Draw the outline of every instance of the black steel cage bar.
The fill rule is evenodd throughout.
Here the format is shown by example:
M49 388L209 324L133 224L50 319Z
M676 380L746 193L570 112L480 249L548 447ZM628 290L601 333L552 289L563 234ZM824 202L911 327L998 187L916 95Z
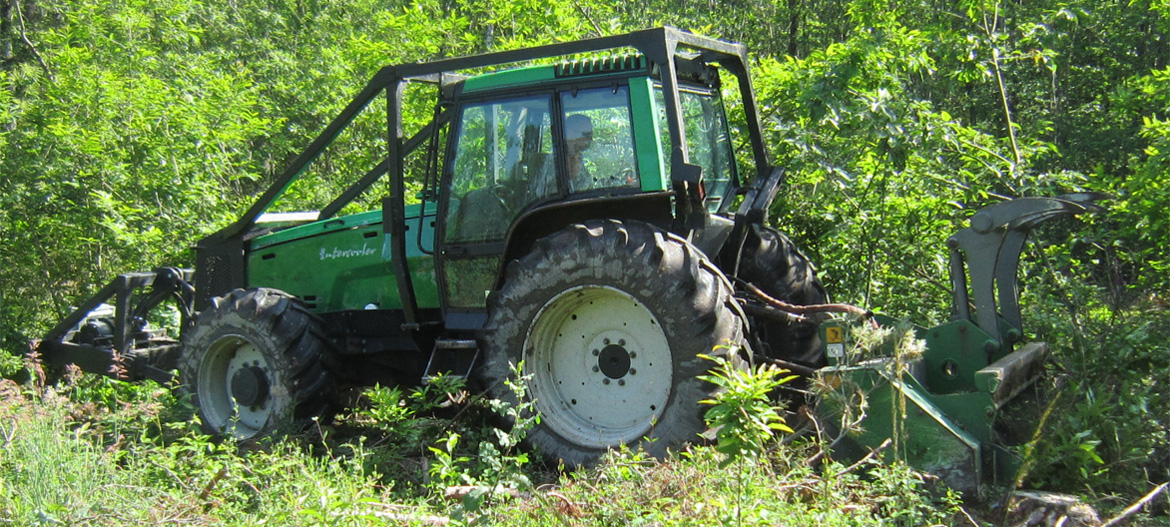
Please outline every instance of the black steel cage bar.
M758 176L771 172L763 144L758 112L748 71L747 51L744 46L696 35L673 28L663 27L619 35L412 64L393 65L382 68L273 183L241 217L228 226L200 241L197 247L197 259L216 260L216 267L229 275L218 281L207 276L200 284L214 285L219 289L245 286L243 236L254 227L256 221L369 104L385 90L388 104L388 149L385 169L392 181L390 203L393 223L401 223L404 209L402 153L406 151L402 133L402 88L406 82L439 82L455 72L522 62L623 48L633 48L663 68L662 80L668 111L668 127L674 150L671 156L671 178L678 198L676 213L685 224L686 216L703 214L699 168L690 165L679 107L675 60L680 50L692 50L702 60L720 65L738 77ZM405 254L405 239L396 235L393 245L395 270L404 289L410 287L405 259L396 256ZM200 289L197 294L197 307L204 305L213 297L228 292ZM366 180L374 180L372 173L381 171L380 165L344 194L350 200ZM332 215L340 208L336 201L325 208ZM407 307L408 321L412 320L414 308Z

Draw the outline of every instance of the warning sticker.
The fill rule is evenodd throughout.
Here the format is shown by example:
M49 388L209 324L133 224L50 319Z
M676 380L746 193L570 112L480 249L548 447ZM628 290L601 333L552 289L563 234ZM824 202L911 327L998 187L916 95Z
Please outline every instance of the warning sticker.
M825 334L826 342L832 344L840 344L844 342L844 333L841 327L830 326L825 328Z

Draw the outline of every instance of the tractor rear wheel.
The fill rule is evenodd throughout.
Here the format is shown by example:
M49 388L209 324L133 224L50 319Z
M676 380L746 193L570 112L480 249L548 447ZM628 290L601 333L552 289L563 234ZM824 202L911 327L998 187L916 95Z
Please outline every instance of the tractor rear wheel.
M528 391L541 420L526 436L526 443L550 461L573 467L590 464L614 446L631 445L659 457L684 443L694 441L705 428L700 401L711 397L717 387L698 378L714 365L698 355L732 356L743 343L743 319L726 278L695 248L683 239L641 222L597 221L574 225L539 241L530 253L509 265L505 284L489 298L489 318L481 338L487 360L481 372L490 395L515 405L519 401L505 382L512 376L511 365L523 362L522 375L529 376Z
M333 407L334 387L321 361L328 348L318 320L293 297L274 289L258 288L245 290L239 289L213 300L213 306L199 315L193 328L184 340L180 358L180 375L183 383L191 393L205 430L210 433L244 439L258 438L327 414Z
M752 283L774 298L796 305L811 305L827 303L828 296L817 277L813 266L805 255L801 253L794 243L781 233L769 227L755 225L745 246L739 272L740 278ZM762 332L761 339L767 348L763 352L770 357L789 361L816 368L826 365L826 359L819 337L819 323L824 319L819 315L812 315L804 322L790 322L767 320L758 325Z

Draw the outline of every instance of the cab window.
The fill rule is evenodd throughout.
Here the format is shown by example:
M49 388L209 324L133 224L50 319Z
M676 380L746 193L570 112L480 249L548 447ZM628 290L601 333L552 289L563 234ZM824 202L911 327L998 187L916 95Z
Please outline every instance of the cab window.
M515 216L528 205L557 193L554 165L551 119L551 102L549 97L528 97L468 105L462 109L455 145L455 151L449 181L445 241L467 243L501 241Z
M732 150L728 127L721 99L716 93L680 88L680 99L690 162L702 168L707 194L707 207L712 213L719 210L735 179L735 160ZM663 166L670 167L671 141L666 120L665 99L661 86L655 88L655 100L662 137L661 142L663 148L660 152Z
M564 143L566 180L572 193L609 188L640 188L636 164L632 129L629 90L628 86L617 86L561 92L562 124Z

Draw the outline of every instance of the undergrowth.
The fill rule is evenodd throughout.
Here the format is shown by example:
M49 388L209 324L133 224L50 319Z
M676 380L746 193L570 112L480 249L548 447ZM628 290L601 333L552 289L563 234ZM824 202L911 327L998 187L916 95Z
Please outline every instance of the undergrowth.
M1023 265L1026 331L1049 343L1052 352L1047 385L1050 416L1038 436L1023 483L1028 487L1077 493L1109 506L1123 506L1170 478L1170 344L1170 308L1165 291L1140 285L1134 269L1124 262L1112 227L1088 234L1077 229L1046 234L1057 241L1049 245L1032 247L1032 256ZM1164 496L1157 507L1165 517L1170 501Z
M377 387L366 391L358 409L333 424L319 424L304 432L257 444L217 440L202 434L188 402L165 387L153 383L127 384L75 372L59 385L46 387L4 381L0 414L0 524L25 525L490 525L817 525L949 525L957 509L953 497L904 465L845 467L832 462L809 464L816 442L782 444L771 434L755 433L739 437L751 450L730 450L727 443L692 447L659 461L639 451L615 450L595 467L565 472L530 461L520 443L533 418L518 419L519 427L496 428L497 414L528 415L525 410L470 396L457 378L416 389ZM712 401L713 408L754 407L760 417L776 409L751 397ZM732 378L717 368L729 395L760 388L758 377ZM767 429L779 429L779 415L761 418ZM777 371L763 380L779 381ZM524 382L512 387L523 394Z
M521 446L525 434L535 423L525 378L511 385L521 403L516 407L469 393L462 379L440 377L422 388L376 387L365 390L352 413L276 439L243 443L203 435L194 411L180 392L152 383L129 384L71 370L55 387L0 380L0 525L428 525L585 526L802 525L839 526L998 525L982 504L966 507L960 497L932 477L878 456L848 465L834 460L823 439L794 436L788 420L798 415L772 403L771 395L792 377L774 366L741 367L715 359L705 380L720 388L705 404L711 444L687 447L662 461L629 449L612 450L598 465L569 472L537 462ZM1134 431L1150 429L1167 410L1162 394L1131 372L1134 360L1158 372L1166 366L1150 331L1143 324L1115 334L1106 330L1126 326L1099 314L1079 317L1078 334L1101 340L1079 346L1111 345L1124 365L1111 367L1097 355L1058 350L1057 363L1067 368L1046 427L1038 433L1019 483L1033 488L1081 481L1088 494L1109 499L1099 482L1116 480L1118 496L1132 496L1166 466L1166 434L1140 436ZM1101 382L1069 373L1086 365L1119 380L1118 390L1100 392ZM862 345L879 348L902 333L858 333ZM1127 420L1110 418L1121 411Z

